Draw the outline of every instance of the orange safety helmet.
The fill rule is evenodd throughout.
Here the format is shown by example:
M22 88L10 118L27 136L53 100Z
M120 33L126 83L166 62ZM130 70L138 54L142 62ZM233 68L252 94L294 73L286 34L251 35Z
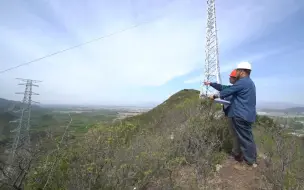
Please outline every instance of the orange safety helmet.
M236 77L236 70L235 69L231 72L230 77Z

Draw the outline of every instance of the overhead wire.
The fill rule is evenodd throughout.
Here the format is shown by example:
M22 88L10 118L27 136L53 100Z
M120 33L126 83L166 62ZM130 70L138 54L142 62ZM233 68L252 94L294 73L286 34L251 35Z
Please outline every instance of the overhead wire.
M148 23L152 22L154 20L148 20L150 21L145 21L131 26L123 29L106 35L93 39L89 41L84 42L70 47L65 49L60 50L36 59L20 64L9 68L4 70L0 71L0 74L2 74L9 71L13 70L26 65L30 65L31 64L39 61L56 55L73 49L89 44L103 39L117 34L122 33L129 30L133 29Z

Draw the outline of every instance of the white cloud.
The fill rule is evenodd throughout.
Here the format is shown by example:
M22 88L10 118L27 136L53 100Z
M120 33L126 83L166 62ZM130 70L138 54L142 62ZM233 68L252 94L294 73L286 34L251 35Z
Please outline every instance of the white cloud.
M193 4L182 1L177 1L158 7L151 11L143 10L134 10L136 3L133 8L121 1L122 6L108 5L95 1L72 3L65 1L52 1L42 6L49 6L49 15L40 16L25 6L22 10L21 4L16 18L6 16L7 21L12 18L11 22L21 22L23 18L27 18L22 22L29 23L26 27L0 27L0 32L2 36L0 40L1 46L9 48L14 51L15 56L1 54L0 63L1 68L6 68L19 63L33 59L63 48L130 26L134 23L134 14L143 16L137 19L145 18L154 19L148 13L152 13L163 16L150 23L132 30L127 31L86 46L76 49L10 72L0 76L1 81L16 77L22 77L43 80L39 92L44 95L38 98L43 102L59 102L64 103L112 101L131 98L132 95L128 92L130 88L139 88L145 86L160 86L177 77L187 74L195 69L203 67L204 51L204 33L205 29L204 8L196 4L205 5L200 1L193 1ZM230 47L235 47L259 33L261 34L268 24L283 19L289 12L284 11L294 2L290 0L283 0L281 4L277 1L271 0L267 3L263 1L246 0L241 2L237 1L222 3L218 3L218 21L221 52ZM230 70L230 64L222 64L221 71ZM189 80L185 83L196 82Z
M203 81L204 75L199 75L201 76L197 76L189 79L183 82L186 84L190 84L199 82Z

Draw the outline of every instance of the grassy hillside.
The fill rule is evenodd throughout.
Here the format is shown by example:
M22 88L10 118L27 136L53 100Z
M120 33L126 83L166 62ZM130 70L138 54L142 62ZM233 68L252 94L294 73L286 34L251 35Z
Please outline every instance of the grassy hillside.
M62 148L60 162L59 160L50 185L50 189L58 189L69 186L72 189L84 189L89 188L90 184L92 189L126 189L126 187L146 188L156 186L167 189L173 186L186 186L193 185L194 181L189 181L185 184L178 184L178 176L173 180L173 176L181 174L176 173L180 167L187 166L195 167L200 176L211 172L220 161L225 158L225 150L229 150L231 146L229 139L229 134L224 119L218 116L219 109L209 101L201 101L199 98L199 92L195 90L182 90L172 96L166 101L149 112L116 123L112 125L97 125L87 133L85 140L71 147ZM41 167L37 167L33 172L27 183L29 189L41 188L46 181L45 175L48 171ZM45 165L45 160L42 159L41 164ZM52 159L58 158L58 156L54 156ZM194 171L191 175L196 175Z
M217 165L227 158L227 153L231 147L230 137L227 126L227 122L221 113L220 106L215 105L209 100L200 100L198 90L182 90L149 112L111 124L102 124L96 123L81 140L71 142L63 136L64 141L58 143L57 148L46 155L42 155L34 161L35 165L31 169L26 178L25 189L63 189L71 189L75 190L90 189L209 189L223 188L223 186L214 183L213 179ZM267 184L276 189L296 189L295 187L302 185L300 182L304 173L301 163L302 153L299 148L303 146L298 138L293 146L298 154L289 155L290 151L286 147L294 142L294 138L289 136L280 136L281 132L272 120L264 116L259 118L255 128L256 140L261 151L268 156L267 165L261 173L259 184L263 185ZM286 157L280 158L282 147L285 147ZM280 169L282 169L281 175L277 175ZM288 156L288 164L284 162Z
M10 138L11 134L10 130L12 130L11 126L13 126L8 123L10 122L17 119L20 115L20 112L16 113L12 111L15 110L15 111L19 110L21 107L21 102L9 100L1 98L0 99L0 143L4 143ZM38 112L38 116L40 113L44 111L38 106L34 105L32 109L32 116L33 114L35 118ZM1 154L1 150L0 152Z
M15 118L16 120L16 116L8 112L4 112L0 113L0 137L1 135L0 142L2 138L3 139L9 135L10 131L9 126L9 122L14 120Z

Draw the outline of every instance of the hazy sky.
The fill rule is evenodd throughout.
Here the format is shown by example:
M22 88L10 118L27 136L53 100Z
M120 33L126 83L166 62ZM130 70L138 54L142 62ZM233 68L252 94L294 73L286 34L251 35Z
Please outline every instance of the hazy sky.
M35 89L40 95L33 99L42 103L77 104L140 104L148 102L161 102L177 91L184 88L199 88L203 77L205 36L206 0L80 0L74 1L52 0L1 0L0 5L0 71L5 69L80 43L112 33L142 22L149 21L147 24L112 36L99 41L5 73L0 74L0 97L17 100L21 100L22 96L13 94L24 89L15 78L20 77L41 80L40 87ZM246 60L252 63L253 70L252 77L256 83L258 100L271 101L300 102L304 104L304 89L303 61L304 51L304 0L217 0L217 17L221 73L224 84L228 82L228 73L241 61Z

